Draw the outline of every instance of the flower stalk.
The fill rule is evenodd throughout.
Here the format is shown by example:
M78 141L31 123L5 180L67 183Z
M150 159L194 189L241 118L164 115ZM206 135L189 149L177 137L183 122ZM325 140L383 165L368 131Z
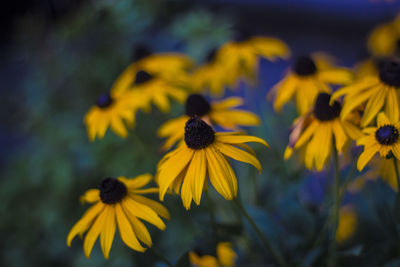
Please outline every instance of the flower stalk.
M336 148L335 142L333 142L333 153L334 169L334 173L333 196L333 204L332 227L332 236L330 241L329 266L333 267L337 266L337 251L336 234L338 226L339 211L341 199L340 196L340 173L338 156L338 152Z
M253 229L273 256L276 259L280 266L285 267L289 266L289 265L284 258L278 249L276 248L268 237L264 235L257 225L248 213L244 207L239 197L239 196L234 199L235 204L236 204L240 211L248 221Z

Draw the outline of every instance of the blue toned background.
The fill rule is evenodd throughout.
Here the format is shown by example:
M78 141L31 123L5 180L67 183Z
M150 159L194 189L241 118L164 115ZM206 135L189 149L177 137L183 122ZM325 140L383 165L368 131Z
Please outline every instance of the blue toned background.
M171 114L163 114L155 109L149 114L138 113L137 126L126 140L118 138L110 131L103 140L89 143L82 118L99 94L107 90L121 71L130 63L135 44L146 43L156 51L178 51L186 53L201 62L211 48L230 40L237 28L253 34L264 34L280 38L290 46L294 57L316 51L328 52L337 58L340 64L350 67L368 56L365 44L369 31L379 23L391 20L400 9L400 1L372 1L362 0L344 1L326 0L292 1L270 0L161 1L157 0L89 1L46 0L28 2L19 0L6 3L0 12L1 33L0 96L2 109L0 127L1 160L0 195L0 266L150 266L156 263L152 256L131 251L116 237L109 261L104 260L99 245L95 246L90 260L85 259L80 240L76 239L69 249L66 244L67 233L86 208L79 203L79 196L88 188L96 187L103 177L122 175L132 177L145 172L154 172L156 164L162 155L158 150L163 141L156 137L156 130L163 122L180 114L182 107L175 103ZM292 62L280 60L272 63L262 59L258 86L249 88L242 84L237 91L226 93L245 97L245 107L257 113L263 120L261 127L248 129L250 133L265 138L272 145L269 151L254 145L265 170L260 176L251 168L240 163L234 166L238 174L241 194L253 216L283 249L285 255L306 266L320 266L327 252L327 243L313 244L323 226L329 204L326 194L329 190L330 172L320 174L310 173L294 161L284 162L282 157L288 138L288 129L296 114L292 105L279 115L274 113L265 99L266 93L281 77ZM362 191L346 195L345 202L356 204L360 221L357 233L354 238L340 248L342 267L357 264L365 266L399 266L399 234L384 210L396 195L383 181L369 182ZM177 197L169 197L165 203L173 215L164 233L150 227L154 242L172 262L192 247L198 239L208 235L208 215L203 205L186 212ZM249 241L239 229L248 230L231 210L231 204L213 193L219 221L235 226L235 248L239 255L238 266L264 266L271 261L268 255L258 253L257 238L252 234Z

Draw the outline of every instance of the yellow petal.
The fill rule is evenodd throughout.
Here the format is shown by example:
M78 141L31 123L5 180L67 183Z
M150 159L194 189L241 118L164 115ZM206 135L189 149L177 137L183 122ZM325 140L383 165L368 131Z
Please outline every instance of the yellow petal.
M377 123L378 127L381 127L385 125L391 124L388 118L385 113L381 112L380 112L377 117Z
M193 199L197 205L200 205L200 202L204 186L204 184L206 177L206 155L204 150L199 150L194 153L194 156L192 161L188 169L188 175L190 172L192 176L191 179L191 188ZM190 169L192 168L193 170Z
M294 147L296 149L302 146L309 140L316 130L319 125L319 123L317 120L313 120L311 123L305 130L301 135L297 141Z
M144 205L149 207L155 211L158 215L168 220L170 219L170 215L167 209L160 203L156 201L142 196L136 195L135 195L131 198L138 202Z
M99 189L89 189L91 190L87 190L85 193L80 199L82 203L93 203L99 201L100 201L100 193Z
M70 246L73 239L76 235L80 233L84 233L89 227L92 223L94 219L98 216L100 212L102 212L104 205L102 202L98 202L98 203L89 208L78 222L73 226L68 235L67 240L67 245Z
M398 122L400 118L399 109L399 94L397 91L398 89L389 88L387 92L385 110L385 112L389 118L391 122Z
M376 87L378 88L375 88L376 92L369 100L364 111L364 113L361 121L361 125L364 126L368 125L376 116L378 112L382 109L384 105L384 101L386 97L386 90L382 90L382 92L380 87Z
M145 174L143 174L131 179L128 179L124 177L118 177L118 180L122 181L129 189L137 189L142 187L146 185L151 181L153 177L151 174L147 173Z
M232 178L226 176L227 172L223 168L225 164L221 166L221 162L225 160L221 154L218 155L219 152L215 151L213 147L211 145L205 149L207 157L207 168L210 180L212 184L218 193L222 195L226 200L232 200L236 196L235 187L235 182L231 183ZM230 175L230 171L228 174Z
M233 135L235 134L228 135L217 133L216 132L215 137L218 142L233 144L237 144L251 142L255 142L260 143L268 147L270 147L269 146L266 141L258 137L245 135Z
M83 245L83 249L86 257L89 258L94 244L103 228L104 228L107 217L105 210L103 210L98 216L95 220L93 225L92 226L89 230L85 237Z
M114 207L110 205L106 205L105 210L102 212L105 213L105 219L104 224L101 230L100 239L101 248L104 256L107 260L109 257L109 253L111 248L115 233L116 228L115 215L115 209Z
M237 148L231 145L227 145L219 142L214 142L213 146L219 151L223 154L236 160L244 162L252 165L257 168L261 173L262 169L262 168L260 163L256 157L245 151Z
M214 110L225 110L233 108L239 106L243 105L243 101L242 98L238 97L229 97L221 101L212 102L211 105L211 109Z
M212 111L209 115L212 121L215 121L218 125L228 129L234 129L238 127L239 126L255 126L260 124L260 120L257 115L253 113L248 111L238 110L226 110L224 111L218 111L216 112Z
M147 206L135 201L132 199L128 197L129 198L125 198L122 202L123 207L137 217L149 222L150 223L154 225L161 230L164 230L166 227L165 223L162 220L157 214L156 212Z
M116 217L120 235L122 240L126 245L134 250L141 252L144 252L146 249L142 247L137 238L127 217L120 204L115 204L115 209Z
M181 149L175 154L165 161L162 165L159 170L158 176L158 180L160 188L159 196L162 201L166 192L169 187L172 183L177 177L180 173L189 163L192 158L193 150L188 148Z
M362 171L367 163L371 160L373 156L377 153L379 149L379 145L375 143L375 144L372 145L368 147L364 147L364 150L360 155L357 162L357 169L360 171Z

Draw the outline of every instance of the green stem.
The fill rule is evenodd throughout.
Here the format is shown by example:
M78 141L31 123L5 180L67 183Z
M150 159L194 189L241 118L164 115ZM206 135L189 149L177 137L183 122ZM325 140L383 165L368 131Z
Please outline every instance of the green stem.
M235 197L234 201L241 212L248 221L252 227L264 244L268 249L281 266L289 266L289 265L285 260L282 255L279 251L273 244L262 232L248 213L241 202L239 197Z
M338 156L338 152L335 145L335 141L333 144L334 171L335 171L334 179L333 196L334 201L333 206L332 224L333 228L332 231L332 236L330 241L330 245L329 266L333 267L337 266L337 252L336 235L338 224L339 213L340 203L340 173Z
M396 176L397 184L398 192L398 196L400 193L400 175L397 163L397 161L396 157L393 156L393 160Z
M214 209L212 201L208 192L209 191L205 191L205 193L207 204L207 208L209 212L210 219L213 233L213 237L216 238L217 232L217 226L215 217L214 213Z
M171 267L175 267L174 266L167 258L162 255L162 253L155 247L153 246L149 248L149 252L150 250L159 260L163 262L167 265Z
M359 153L354 156L353 161L352 167L350 171L346 177L341 187L339 199L339 203L341 203L346 191L347 187L349 183L352 179L355 173L356 169L356 164L358 157L360 153ZM320 245L325 235L325 232L328 228L329 224L331 221L333 217L333 211L334 210L330 211L328 217L323 226L317 237L316 241L315 241L313 246L314 248Z

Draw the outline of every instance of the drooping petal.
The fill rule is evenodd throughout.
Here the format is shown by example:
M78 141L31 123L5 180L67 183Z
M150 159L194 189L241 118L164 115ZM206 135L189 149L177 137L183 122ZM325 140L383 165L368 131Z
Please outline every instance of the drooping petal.
M140 218L154 225L161 230L164 230L166 227L165 223L162 220L157 214L156 212L147 206L140 203L130 198L124 198L122 202L123 207L127 210L136 215L136 217Z
M103 210L97 217L94 222L94 223L89 230L84 239L83 247L84 253L87 258L89 258L93 247L95 242L100 234L100 233L105 226L105 224L107 217L105 210Z
M142 247L137 238L127 217L120 204L116 204L115 209L116 217L120 235L122 240L126 245L134 250L141 252L144 252L146 249Z
M107 260L109 257L109 253L111 248L115 233L116 228L115 215L115 209L114 207L110 205L106 205L105 210L102 212L105 213L105 219L104 224L101 230L100 239L101 248L104 256Z
M168 220L170 219L170 215L168 210L160 203L149 198L138 195L135 195L131 196L131 198L140 203L149 207L155 211L158 215Z
M177 177L180 173L189 163L192 158L193 154L193 150L188 148L183 148L163 163L159 170L158 177L158 181L160 188L159 196L162 201L165 194L169 187Z
M67 240L67 245L70 246L73 239L76 235L80 233L84 233L89 227L92 223L95 218L103 211L105 205L101 202L99 202L90 208L89 208L78 222L73 226L68 235Z
M213 145L215 148L223 154L236 160L244 162L252 165L258 169L260 173L262 169L262 168L260 163L256 157L245 151L237 148L231 145L227 145L219 142L215 142Z
M357 162L357 169L360 171L362 171L366 165L379 150L379 146L380 147L377 143L371 146L367 147L364 147L364 150L360 155Z

